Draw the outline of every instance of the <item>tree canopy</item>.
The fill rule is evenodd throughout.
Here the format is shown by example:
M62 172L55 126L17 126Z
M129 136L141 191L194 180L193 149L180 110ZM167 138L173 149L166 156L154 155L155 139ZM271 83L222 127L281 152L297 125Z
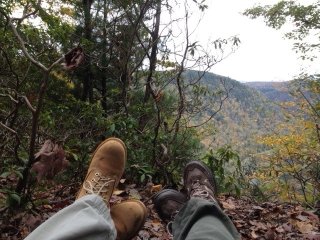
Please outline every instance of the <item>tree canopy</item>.
M55 176L41 171L51 171L58 175L57 164L49 158L35 158L37 151L47 140L51 142L69 161L69 170L76 169L74 176L81 176L83 169L96 142L110 136L121 137L127 144L130 157L129 174L139 182L151 181L152 177L168 184L176 184L177 173L187 160L198 156L202 147L192 122L199 106L205 107L204 103L188 101L202 94L198 91L194 91L201 82L202 75L224 57L224 52L231 51L238 45L237 37L228 40L218 39L211 43L213 47L211 52L206 51L194 38L188 22L192 11L202 12L207 8L205 1L185 1L181 2L156 0L140 1L94 1L90 0L76 1L3 1L0 6L0 29L1 119L0 138L2 143L0 150L2 176L15 176L16 183L3 190L7 195L7 204L27 204L32 197L32 190L35 185L32 169L37 162L44 161L49 167L37 169L38 176ZM228 90L224 88L224 92L210 94L213 100L210 104L222 102ZM193 68L202 70L186 82L183 72ZM177 15L175 9L176 4L184 10ZM205 122L211 119L219 109L214 110ZM58 167L61 171L67 164Z

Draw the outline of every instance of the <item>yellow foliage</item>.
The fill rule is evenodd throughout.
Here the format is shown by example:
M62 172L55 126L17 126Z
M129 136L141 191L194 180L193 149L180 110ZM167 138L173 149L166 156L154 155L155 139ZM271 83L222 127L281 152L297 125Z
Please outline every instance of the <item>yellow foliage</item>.
M315 201L314 195L320 192L316 177L313 175L313 171L320 171L316 166L319 168L320 146L316 133L315 123L304 118L295 118L292 120L278 125L273 134L258 138L258 142L267 146L270 150L259 156L260 161L258 171L251 177L258 179L262 183L262 190L272 196L276 195L280 200L285 201L311 202ZM286 107L290 107L295 106L291 103L286 103Z
M63 73L56 71L52 71L51 74L52 75L58 80L65 82L68 88L70 89L74 89L75 86L73 82L68 79L68 77L66 77Z
M74 10L70 7L62 7L64 6L60 7L60 12L62 15L66 15L71 17L72 16L74 15Z

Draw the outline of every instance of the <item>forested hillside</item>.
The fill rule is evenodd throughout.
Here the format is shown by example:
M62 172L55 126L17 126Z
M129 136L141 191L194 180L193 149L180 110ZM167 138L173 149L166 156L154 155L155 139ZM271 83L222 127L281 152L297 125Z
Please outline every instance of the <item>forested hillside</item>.
M270 101L264 94L257 90L235 80L222 76L216 75L212 73L205 73L200 84L209 92L219 92L224 93L225 98L222 108L218 111L213 106L209 109L204 109L195 121L200 123L202 118L206 119L215 112L214 121L204 127L206 133L202 140L205 144L207 148L217 149L222 147L229 146L239 154L242 160L248 158L253 154L259 153L265 150L265 147L257 141L258 137L268 133L272 132L276 125L284 120L284 116L277 105ZM199 72L189 72L186 74L187 78L191 79L200 74ZM210 102L212 99L204 97L202 102Z
M0 3L0 239L22 239L47 218L75 200L75 196L85 176L91 155L100 142L109 137L120 137L126 144L128 156L125 172L119 186L111 201L111 205L129 198L141 199L148 206L150 214L144 228L137 239L170 239L170 235L164 234L164 225L155 213L151 201L152 196L163 188L175 188L182 191L181 175L186 163L195 159L203 160L213 172L219 187L222 204L233 219L244 239L275 239L266 237L270 232L284 238L297 239L316 235L319 227L317 213L320 197L320 131L319 76L305 74L290 83L290 96L281 84L258 83L244 84L232 79L213 74L214 65L228 57L241 45L238 37L218 38L203 46L193 34L191 16L201 16L208 7L205 1L189 0L179 1L143 0L125 1L75 1L7 0ZM304 25L303 34L308 34L307 28L318 28L319 18L311 19L315 24L299 21L301 14L317 13L316 8L301 9L292 2L284 3L275 9L287 6L301 11L288 13L281 18L282 22L291 14L297 14L299 26ZM268 18L269 6L248 10L247 15L253 17L261 16ZM277 220L269 216L278 211ZM320 45L316 44L308 47L316 48Z
M270 100L273 101L283 101L281 102L288 101L292 101L293 99L291 94L290 96L290 82L247 82L246 85L253 88L258 90L259 91Z

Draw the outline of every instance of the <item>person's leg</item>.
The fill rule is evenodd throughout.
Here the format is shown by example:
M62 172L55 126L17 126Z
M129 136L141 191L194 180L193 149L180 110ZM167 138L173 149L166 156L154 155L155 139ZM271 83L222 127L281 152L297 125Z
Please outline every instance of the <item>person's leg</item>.
M29 235L27 236L26 240L36 239L57 240L61 239L62 240L76 239L81 240L89 239L104 240L109 239L111 240L116 239L116 230L110 215L110 211L107 207L102 198L97 195L91 194L83 197L75 201L74 203L58 212L37 228Z
M94 153L85 179L81 187L77 196L77 200L71 205L60 211L50 218L27 237L28 240L35 239L113 239L126 240L131 239L139 230L143 225L147 215L145 206L142 202L131 200L112 206L109 211L109 200L123 173L126 160L126 149L125 145L120 139L114 138L109 138L100 144Z
M216 199L216 183L212 172L205 164L199 161L192 161L187 164L184 170L184 185L187 191L188 196L190 200L178 214L173 224L174 239L201 239L224 240L241 239L234 225L224 212L220 208L218 202Z
M190 240L194 239L201 240L226 240L241 239L236 229L231 221L216 203L204 199L198 198L191 198L181 209L177 215L172 225L172 230L174 239L178 240L183 239Z
M189 201L183 200L182 193L174 190L164 190L157 194L153 199L155 207L160 216L164 220L174 220L171 226L169 229L173 235L173 239L187 239L189 240L194 239L198 240L205 239L215 240L234 239L240 239L240 236L230 219L227 216L220 208L215 197L216 189L214 178L212 173L206 165L198 161L192 161L186 165L183 178L184 182L184 186L187 191L187 195L190 200Z

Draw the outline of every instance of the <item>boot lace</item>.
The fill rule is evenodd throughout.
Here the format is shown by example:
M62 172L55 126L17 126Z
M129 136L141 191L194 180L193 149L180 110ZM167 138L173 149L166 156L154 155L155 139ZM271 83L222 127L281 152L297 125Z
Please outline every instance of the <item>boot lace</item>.
M170 221L166 226L166 230L170 237L173 237L173 231L172 227L173 221Z
M173 211L170 218L171 220L171 221L167 223L166 228L166 230L169 235L170 236L172 237L173 236L173 232L172 227L173 221L178 213L179 213L179 210L175 210L177 211Z
M179 210L175 210L177 211L174 211L171 215L170 219L172 220L175 219L176 215L178 214Z
M196 197L211 201L216 203L216 200L213 194L213 191L207 187L203 182L202 184L199 180L195 180L192 184L191 186L190 197Z
M101 176L101 174L97 172L93 178L89 181L88 179L83 185L83 187L87 194L96 194L102 196L104 200L106 200L106 196L108 192L110 189L110 185L114 185L115 183L115 179L110 178L112 177L107 177Z

